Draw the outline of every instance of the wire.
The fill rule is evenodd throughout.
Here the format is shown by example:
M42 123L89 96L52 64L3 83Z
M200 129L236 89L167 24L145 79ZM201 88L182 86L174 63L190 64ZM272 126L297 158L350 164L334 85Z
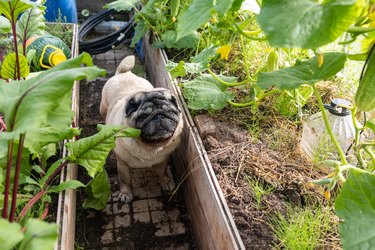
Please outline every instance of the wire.
M129 16L129 21L126 22L124 26L119 29L107 35L91 40L85 40L87 36L91 33L96 26L106 19L114 14L119 13L111 8L110 10L101 11L87 19L80 27L78 36L80 53L84 51L89 53L93 55L103 53L107 51L112 49L120 44L127 39L131 38L134 29L134 25L133 16L131 12L126 12Z

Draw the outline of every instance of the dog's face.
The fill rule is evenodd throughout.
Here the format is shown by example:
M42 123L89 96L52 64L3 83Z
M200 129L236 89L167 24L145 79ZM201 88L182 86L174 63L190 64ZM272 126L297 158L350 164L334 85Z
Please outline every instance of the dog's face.
M141 130L141 135L140 137L143 141L151 143L160 142L167 140L172 137L180 121L180 110L178 109L176 100L169 90L160 89L149 92L139 92L133 95L128 101L125 107L125 117L127 121L127 125Z

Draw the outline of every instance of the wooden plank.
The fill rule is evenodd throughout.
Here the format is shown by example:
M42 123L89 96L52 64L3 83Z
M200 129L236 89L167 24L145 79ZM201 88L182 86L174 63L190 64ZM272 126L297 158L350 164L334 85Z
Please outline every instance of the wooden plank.
M164 87L170 89L176 96L179 105L183 113L185 125L182 138L182 142L175 152L173 158L179 175L183 182L184 193L186 202L192 222L195 238L200 249L245 249L233 219L215 175L200 137L182 95L181 91L172 80L165 68L166 58L165 52L151 47L151 37L147 35L144 39L143 45L145 56L146 68L150 76L152 83L157 87Z
M57 222L56 222L59 226L59 238L54 250L74 250L75 237L76 201L76 190L67 190L59 193L58 203ZM72 109L75 113L73 120L74 127L79 127L79 83L77 80L74 84L72 94ZM60 183L66 181L73 180L77 179L78 168L76 164L69 164L62 172L60 178ZM76 57L79 51L78 38L78 27L75 23L73 26L73 36L71 52L72 52L72 57ZM63 150L63 155L67 157L67 152L65 146Z

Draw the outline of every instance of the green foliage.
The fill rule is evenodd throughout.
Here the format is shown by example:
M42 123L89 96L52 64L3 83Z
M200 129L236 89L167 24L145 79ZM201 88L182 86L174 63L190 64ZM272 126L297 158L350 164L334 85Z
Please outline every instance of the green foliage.
M17 20L20 14L28 9L32 7L37 6L37 4L29 0L1 0L0 3L0 14L3 14L7 19L12 20Z
M49 190L49 192L53 192L57 193L64 190L73 189L77 189L81 187L85 187L85 185L79 181L75 180L69 180L71 181L67 181L63 182L56 186L52 186Z
M279 239L280 243L278 248L283 249L319 249L323 246L320 243L320 239L324 237L329 228L330 214L328 211L323 208L306 208L302 209L298 207L294 208L289 207L286 216L279 214L273 220L273 228L277 238Z
M331 52L329 53L323 54L323 61L322 65L319 65L318 56L316 56L308 60L302 62L298 61L293 67L281 69L277 71L269 72L260 72L258 75L258 83L257 83L259 87L265 89L275 85L280 89L284 90L288 90L295 89L299 87L303 84L313 84L315 83L333 76L343 68L346 60L346 54L342 53Z
M262 183L260 180L254 177L249 176L245 176L245 180L246 179L251 190L254 196L258 206L260 206L261 205L262 197L269 194L273 191L275 190L275 188L271 186L267 186L263 184Z
M29 219L25 225L26 231L24 235L24 239L20 245L20 249L35 250L50 250L54 248L58 235L58 226L53 223L49 223L35 219Z
M115 141L116 137L136 137L140 135L140 130L131 128L125 128L125 129L120 126L98 125L99 133L89 137L85 138L72 142L67 143L66 146L69 151L69 157L70 161L78 164L84 167L87 171L90 176L93 177L98 173L102 171L102 167L104 164L107 157L111 150L115 145Z
M9 79L16 80L18 75L17 73L16 54L14 53L9 53L5 58L1 66L1 77L4 79ZM29 70L28 61L26 57L22 55L18 55L19 59L20 71L20 77L26 77L30 74Z
M22 43L26 43L26 40L30 38L31 36L35 36L42 35L45 28L45 24L44 11L41 7L37 7L31 8L27 10L22 14L17 22L16 27L16 31L17 35L21 42Z
M375 87L375 46L374 44L374 48L372 48L370 52L366 61L366 62L363 74L360 80L359 84L355 97L355 102L359 110L362 111L367 112L373 110L375 107L375 99L373 93L374 95Z
M353 170L344 184L339 195L336 200L335 205L335 210L338 216L344 220L339 224L339 229L342 241L343 248L352 250L361 249L375 249L375 230L374 226L375 220L375 193L373 192L375 188L375 175L369 173L361 172Z
M208 110L219 110L224 108L227 104L228 100L232 100L234 98L234 94L232 92L225 90L228 88L223 85L215 79L210 75L204 74L190 81L183 84L183 96L187 99L189 108L195 110L203 109ZM237 80L235 78L231 78L232 82Z
M11 30L11 26L10 21L6 18L2 16L0 16L0 32L3 33L9 33Z
M110 189L108 177L107 172L104 170L98 174L95 178L88 183L86 188L85 189L86 195L87 195L83 203L83 207L87 209L88 208L92 208L97 210L101 210L105 208L106 206L107 201L110 195Z
M104 8L113 9L114 9L119 12L122 11L128 11L132 9L133 8L135 8L139 1L140 0L118 0L114 1L105 5Z
M0 238L0 245L3 250L9 250L14 249L14 248L23 238L24 237L20 225L15 223L11 223L7 220L0 218L0 233L1 231Z
M349 0L328 0L321 3L310 0L268 0L263 2L262 8L258 18L258 23L266 35L268 40L273 47L290 48L317 48L334 41L354 23L362 10L364 6L363 1Z

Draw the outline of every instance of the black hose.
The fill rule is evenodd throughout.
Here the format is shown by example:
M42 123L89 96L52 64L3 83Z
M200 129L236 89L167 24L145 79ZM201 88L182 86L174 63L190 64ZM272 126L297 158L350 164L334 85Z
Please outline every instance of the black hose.
M89 53L93 55L103 53L107 51L112 49L122 43L126 38L131 38L134 28L133 16L131 12L127 12L129 19L124 26L117 30L107 35L100 37L96 39L86 41L85 39L92 31L96 26L109 17L114 14L119 13L111 8L110 10L104 10L89 18L79 27L79 32L78 36L80 53L84 51Z

